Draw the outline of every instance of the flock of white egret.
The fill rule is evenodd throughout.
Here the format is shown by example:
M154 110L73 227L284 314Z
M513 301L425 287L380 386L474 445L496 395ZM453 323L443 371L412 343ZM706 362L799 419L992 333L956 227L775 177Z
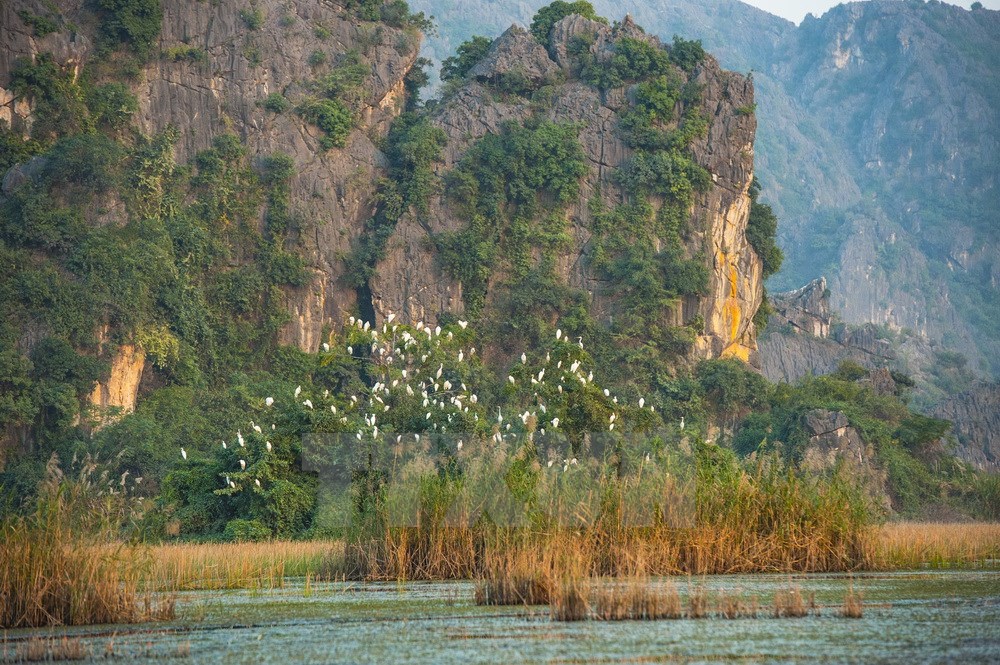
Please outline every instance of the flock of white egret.
M304 396L301 384L292 392L291 401L317 417L334 418L335 431L353 433L358 442L386 435L385 426L395 430L408 421L409 427L435 433L476 431L488 426L493 440L500 443L508 436L559 431L571 395L587 391L590 399L601 403L607 415L607 430L612 433L624 415L635 415L636 409L624 409L610 390L595 387L593 372L587 369L582 337L573 343L557 328L554 345L532 366L528 353L523 351L508 375L503 397L514 401L518 396L527 406L513 418L505 419L502 407L497 406L494 423L481 406L479 395L464 382L475 374L470 364L478 355L465 321L457 321L457 330L417 323L414 327L394 324L395 315L389 313L380 329L351 316L343 331L343 342L349 361L367 363L367 374L376 380L366 391L338 397L325 390L321 395ZM239 471L233 470L224 476L226 491L242 490L233 477L262 489L262 478L252 473L258 465L246 459L264 460L277 451L262 426L250 420L251 435L245 437L241 429L236 432ZM270 395L263 399L263 413L272 412L281 400ZM637 400L638 410L656 411L641 395ZM420 403L422 426L414 426L416 403ZM392 423L391 409L406 411L404 416ZM565 470L578 463L575 458L567 458L560 465ZM322 354L338 353L324 342ZM182 460L188 460L188 452L181 447ZM551 459L546 468L559 468ZM463 444L459 440L455 449L460 452ZM257 452L247 454L248 444ZM222 448L228 450L227 442L221 441ZM271 433L278 428L272 422Z

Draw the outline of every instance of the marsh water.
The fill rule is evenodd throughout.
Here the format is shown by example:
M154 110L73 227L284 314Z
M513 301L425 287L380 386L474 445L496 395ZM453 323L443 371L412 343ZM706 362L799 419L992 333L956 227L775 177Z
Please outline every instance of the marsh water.
M7 632L4 642L9 656L19 643L33 635L80 636L96 660L114 652L116 657L184 663L465 663L784 662L1000 662L1000 571L909 571L884 574L719 576L673 580L683 600L691 588L704 587L710 597L739 594L749 603L755 596L761 605L757 618L715 618L644 621L562 623L550 620L547 607L477 607L472 583L296 583L277 590L182 593L178 598L178 618L170 623ZM770 606L776 590L788 589L790 582L815 599L816 609L806 618L774 618ZM849 585L864 595L864 615L857 619L844 618L838 613Z

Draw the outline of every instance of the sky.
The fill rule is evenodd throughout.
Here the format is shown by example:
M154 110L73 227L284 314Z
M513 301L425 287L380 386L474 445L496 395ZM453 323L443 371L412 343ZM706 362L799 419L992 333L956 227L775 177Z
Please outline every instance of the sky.
M790 20L799 24L806 14L810 12L819 17L828 9L840 3L839 1L823 0L743 0L747 3ZM980 0L985 7L991 9L1000 9L1000 0ZM947 4L957 4L967 8L972 4L972 0L963 2L951 2Z

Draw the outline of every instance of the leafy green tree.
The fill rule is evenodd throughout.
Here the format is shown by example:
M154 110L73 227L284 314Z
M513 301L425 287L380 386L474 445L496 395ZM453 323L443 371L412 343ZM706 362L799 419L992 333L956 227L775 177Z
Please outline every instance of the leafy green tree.
M783 253L776 243L777 225L777 219L771 207L758 201L760 186L755 178L750 188L751 208L746 233L747 239L762 262L762 272L765 279L779 271L784 257Z
M607 24L607 20L597 14L591 3L585 0L578 0L574 2L566 2L562 0L556 0L538 11L533 18L530 27L531 34L543 45L547 45L552 27L566 16L577 14L589 19Z
M115 48L124 43L128 44L142 57L148 56L155 44L160 32L163 16L163 12L160 0L95 0L102 15L101 34L103 43L106 47Z
M459 45L456 50L456 55L446 58L442 63L440 74L441 80L445 82L464 79L468 71L484 57L492 44L492 39L482 36L474 36Z

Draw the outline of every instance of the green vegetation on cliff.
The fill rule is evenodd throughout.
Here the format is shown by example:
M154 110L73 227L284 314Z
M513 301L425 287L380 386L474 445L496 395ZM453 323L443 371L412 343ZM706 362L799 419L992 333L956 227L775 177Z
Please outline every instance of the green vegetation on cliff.
M321 433L465 431L489 438L496 408L518 430L530 427L518 414L545 404L548 431L560 430L578 447L587 432L682 430L697 438L722 425L720 442L746 452L759 431L777 441L791 469L802 432L788 423L807 406L839 409L876 446L906 510L920 492L938 482L926 455L940 437L940 424L911 415L897 395L874 401L854 380L835 384L836 399L819 395L814 385L776 389L738 360L684 361L705 324L697 315L678 327L672 314L682 299L706 292L707 262L685 242L694 201L713 186L709 173L695 162L690 146L708 131L694 74L705 54L696 43L676 39L670 47L622 36L606 61L576 52L575 70L593 93L628 84L629 101L612 125L633 155L608 181L622 193L612 206L580 186L589 169L577 123L554 122L544 116L551 89L527 90L526 118L476 140L444 178L444 204L468 221L464 229L430 236L441 268L461 281L470 323L441 313L441 346L422 350L423 377L436 371L433 409L420 391L386 400L388 386L373 386L386 354L408 354L394 346L377 355L370 329L358 322L322 336L330 346L313 355L277 342L287 320L286 295L312 283L303 258L294 247L303 225L292 199L293 159L281 153L251 156L237 135L223 132L186 164L174 163L175 128L145 136L132 121L139 107L121 71L96 80L70 74L45 55L16 66L11 89L34 100L36 119L29 142L7 130L1 135L5 167L17 165L0 209L0 431L18 443L0 473L3 494L17 507L30 497L52 453L64 461L95 454L114 478L143 478L129 487L148 502L139 529L147 535L245 539L318 534L317 481L302 451L302 435ZM423 225L441 188L438 171L447 138L428 109L412 109L396 119L379 147L387 165L370 218L344 258L348 281L363 297L398 225L408 215ZM342 146L358 120L350 105L364 98L370 66L361 54L351 52L315 64L312 81L261 100L268 115L294 110L323 131L322 148ZM89 407L96 383L107 377L111 358L134 347L147 358L135 412L114 419ZM579 230L592 235L584 260L599 278L606 308L599 321L590 296L556 277L573 229L566 210L591 196ZM158 3L101 3L116 48L143 57L154 34L147 29ZM770 272L780 264L773 214L755 200L748 238ZM419 21L396 3L353 2L349 10L412 29ZM447 76L459 82L488 44L471 42L447 67ZM378 425L354 406L357 396L384 406ZM705 449L732 478L740 467L730 453ZM458 408L450 398L467 384L479 392ZM566 9L560 5L538 19L541 26ZM431 334L403 327L413 339Z

